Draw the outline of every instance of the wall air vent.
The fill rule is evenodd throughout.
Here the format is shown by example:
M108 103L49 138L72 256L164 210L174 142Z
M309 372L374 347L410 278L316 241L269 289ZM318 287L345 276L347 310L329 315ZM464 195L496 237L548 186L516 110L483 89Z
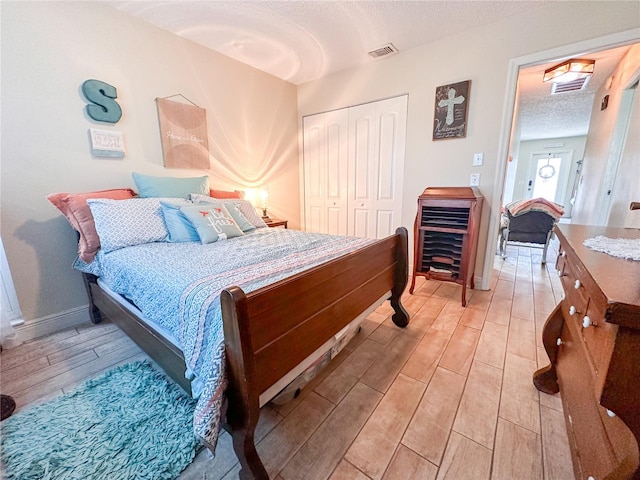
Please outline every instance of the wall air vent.
M378 59L382 57L397 53L398 51L396 47L390 43L385 45L368 52L369 56L374 59Z
M557 83L552 83L551 95L564 93L572 91L584 90L589 82L590 77L588 75L587 77L574 80L569 82Z

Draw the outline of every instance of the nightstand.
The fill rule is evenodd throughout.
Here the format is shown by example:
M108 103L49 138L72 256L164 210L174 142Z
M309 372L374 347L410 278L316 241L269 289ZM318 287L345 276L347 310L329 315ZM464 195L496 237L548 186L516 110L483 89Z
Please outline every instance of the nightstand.
M274 218L273 219L272 217L271 222L265 222L268 227L276 227L283 226L286 230L288 227L288 220L282 220Z

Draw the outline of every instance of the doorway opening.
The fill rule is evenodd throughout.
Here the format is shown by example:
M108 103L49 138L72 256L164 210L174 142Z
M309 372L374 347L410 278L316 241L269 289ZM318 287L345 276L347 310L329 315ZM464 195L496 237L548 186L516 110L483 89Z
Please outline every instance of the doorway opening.
M522 159L517 157L521 142L531 139L524 138L520 120L521 110L519 100L522 95L521 86L521 74L529 68L546 66L561 59L586 55L588 51L596 54L605 50L620 47L627 47L639 40L636 31L626 31L530 55L510 60L507 82L508 89L505 100L505 107L498 151L500 162L496 171L495 184L502 194L493 196L491 209L494 213L491 217L489 227L489 238L497 238L500 227L500 212L505 203L505 193L514 193L512 197L515 201L515 187L513 183L507 184L504 179L514 180L514 163ZM572 206L575 199L574 191L579 190L579 173L583 167L583 150L573 148L574 152L565 186L559 176L556 190L564 188L569 192L568 204ZM482 278L482 289L488 289L493 265L492 259L496 252L494 241L488 241L485 253L485 260ZM548 153L556 153L555 148L567 148L553 137L544 138L547 142ZM591 107L595 99L591 98ZM577 134L572 137L581 136Z

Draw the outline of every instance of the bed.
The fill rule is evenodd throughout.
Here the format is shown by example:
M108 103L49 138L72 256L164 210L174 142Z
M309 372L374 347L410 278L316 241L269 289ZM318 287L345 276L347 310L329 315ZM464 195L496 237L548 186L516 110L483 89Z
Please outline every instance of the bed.
M210 243L153 241L139 243L107 251L104 238L100 235L101 246L90 263L78 259L75 267L81 270L90 301L90 317L95 324L106 317L115 323L164 369L167 374L190 393L195 388L199 397L194 428L209 448L214 450L218 423L231 433L235 452L241 465L240 479L267 479L268 475L256 451L254 437L261 406L341 340L339 335L382 302L388 300L393 308L392 321L401 328L407 325L410 318L400 302L408 277L406 228L398 228L395 234L381 240L371 240L331 236L264 227L238 237ZM159 312L147 307L163 297L172 297L171 305L159 310L167 317L179 310L179 345L148 320ZM198 321L187 328L186 318L200 318L204 324L217 314L222 325L210 335ZM179 270L180 259L197 257L195 271L187 274ZM136 200L88 200L95 217L94 204L107 203L122 205ZM220 265L231 259L235 249L238 262L228 272ZM219 362L218 368L200 369L205 357ZM128 269L133 271L126 285L117 276ZM204 271L202 265L208 265L215 270L200 279L192 280ZM217 402L219 408L210 411L200 405L202 398L207 409ZM178 299L171 291L185 287ZM157 268L164 269L164 274L151 273ZM208 373L220 375L210 382ZM206 346L203 337L215 339ZM148 282L151 277L160 278L160 282ZM295 244L294 252L287 249ZM221 335L219 344L214 340Z

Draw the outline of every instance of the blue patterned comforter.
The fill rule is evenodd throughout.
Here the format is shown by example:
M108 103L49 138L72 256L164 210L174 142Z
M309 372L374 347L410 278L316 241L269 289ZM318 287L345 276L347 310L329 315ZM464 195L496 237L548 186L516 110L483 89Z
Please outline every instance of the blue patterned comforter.
M364 238L334 236L274 228L261 228L247 235L204 245L192 242L182 243L157 242L123 248L106 254L99 252L93 263L87 265L78 259L74 267L79 270L97 275L117 293L133 301L146 318L168 329L181 344L187 367L186 377L192 380L193 395L198 399L194 420L194 432L201 438L215 448L217 440L223 393L226 386L223 329L219 295L224 288L235 285L247 293L347 253L372 242Z

